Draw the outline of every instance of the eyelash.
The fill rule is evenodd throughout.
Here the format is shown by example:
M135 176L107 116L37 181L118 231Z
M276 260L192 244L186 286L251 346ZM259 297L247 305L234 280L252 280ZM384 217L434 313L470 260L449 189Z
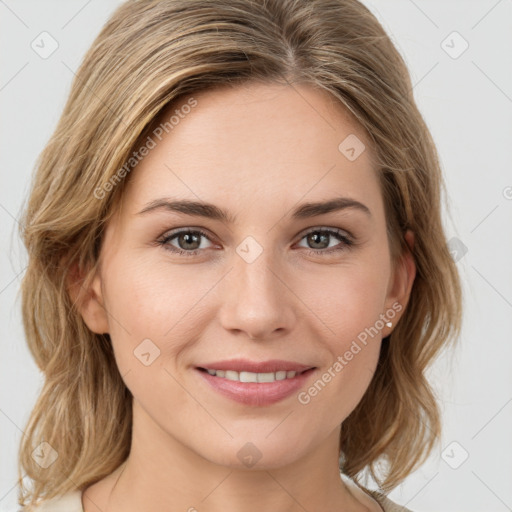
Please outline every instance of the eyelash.
M327 228L315 228L304 234L300 240L313 233L326 233L333 236L342 242L340 245L329 249L310 249L304 248L309 255L329 255L336 252L345 250L354 245L354 241L342 232L344 231ZM198 234L206 238L211 241L207 233L199 229L181 229L181 230L173 232L157 241L158 245L163 246L165 249L177 254L185 256L195 256L203 249L197 249L188 251L169 245L171 240L184 233Z

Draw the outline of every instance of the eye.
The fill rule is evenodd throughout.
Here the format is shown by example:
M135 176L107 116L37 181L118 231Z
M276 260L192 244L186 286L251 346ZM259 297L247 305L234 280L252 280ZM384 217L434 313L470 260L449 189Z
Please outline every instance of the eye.
M304 235L301 240L306 240L306 242L312 246L306 252L313 255L327 255L344 250L355 244L349 234L341 230L329 228L315 228ZM203 238L211 242L209 236L203 231L199 229L183 229L169 233L156 242L173 253L186 256L194 256L206 248L201 239ZM341 242L332 247L333 238Z
M307 239L305 241L313 247L306 252L316 255L326 255L345 250L354 244L349 235L345 232L340 230L327 228L315 228L307 233L301 240ZM329 243L333 241L333 237L341 242L337 244L334 247Z
M201 243L201 237L210 240L206 233L197 229L186 229L165 235L162 239L158 240L158 244L164 246L165 249L178 254L188 256L194 256L201 250L205 248ZM176 239L177 247L170 242Z

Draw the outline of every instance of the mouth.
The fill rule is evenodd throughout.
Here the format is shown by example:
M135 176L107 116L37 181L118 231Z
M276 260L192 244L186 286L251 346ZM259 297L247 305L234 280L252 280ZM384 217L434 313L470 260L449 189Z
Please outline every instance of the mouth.
M301 389L307 386L312 377L317 372L317 367L308 367L296 370L287 370L283 369L271 372L255 372L218 369L201 366L195 368L201 382L206 384L206 392L214 391L222 396L245 406L269 406L299 393Z
M198 370L207 373L211 376L244 383L271 383L277 381L281 381L295 378L305 373L316 369L316 367L311 367L300 371L292 370L280 370L273 372L251 372L247 371L225 370L197 367Z

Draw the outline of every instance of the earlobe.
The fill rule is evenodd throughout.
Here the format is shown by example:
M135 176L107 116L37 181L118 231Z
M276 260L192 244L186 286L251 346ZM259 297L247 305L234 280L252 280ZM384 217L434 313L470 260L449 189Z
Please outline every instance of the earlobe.
M414 233L408 229L403 236L409 249L405 248L397 261L393 274L393 281L386 302L388 308L397 303L401 305L400 313L393 321L393 325L396 325L408 302L416 274L416 266L413 254L414 250Z
M68 291L72 302L88 327L93 332L99 334L109 333L108 318L107 313L103 303L103 299L101 287L101 276L97 270L88 285L83 273L78 267L78 262L72 265L68 277Z

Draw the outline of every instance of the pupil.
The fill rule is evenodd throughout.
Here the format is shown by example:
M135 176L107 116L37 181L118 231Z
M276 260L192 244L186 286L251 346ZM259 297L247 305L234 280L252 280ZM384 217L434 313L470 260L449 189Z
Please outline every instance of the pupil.
M308 236L310 236L310 241L314 246L317 242L321 245L326 242L328 247L328 239L329 235L327 234L312 233ZM319 239L324 239L320 242ZM324 247L320 247L321 248L326 248ZM319 248L319 247L315 247L315 248Z
M197 243L198 236L194 234L190 233L186 233L182 235L181 240L184 241L185 245L190 243L194 244L194 243L198 244ZM186 248L191 249L195 249L198 247L184 247ZM196 239L195 242L190 240L195 238Z

